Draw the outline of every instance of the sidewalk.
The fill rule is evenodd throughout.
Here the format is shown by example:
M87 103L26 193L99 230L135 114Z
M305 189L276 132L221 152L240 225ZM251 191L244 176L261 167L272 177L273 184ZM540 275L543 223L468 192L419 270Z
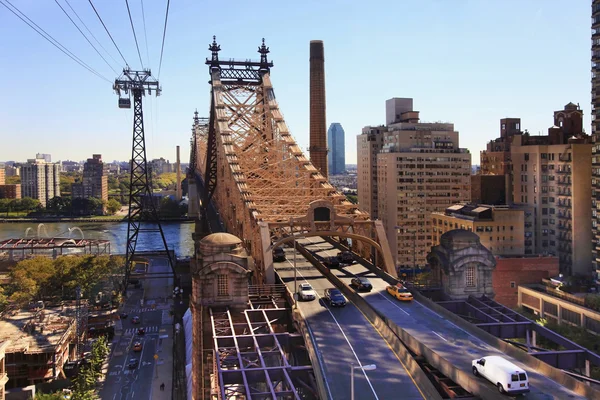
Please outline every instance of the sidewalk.
M158 357L152 382L151 399L156 400L171 400L172 396L173 375L172 371L173 359L173 329L172 325L163 325L159 332L162 343L158 345L157 353ZM161 384L164 384L164 390L160 390Z

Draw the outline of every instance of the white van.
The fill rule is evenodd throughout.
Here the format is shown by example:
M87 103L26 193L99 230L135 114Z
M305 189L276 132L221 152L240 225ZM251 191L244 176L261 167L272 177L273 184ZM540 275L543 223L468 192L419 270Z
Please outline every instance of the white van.
M481 375L497 386L499 393L516 394L530 392L527 373L521 368L499 356L489 356L478 359L472 361L472 371L475 376Z

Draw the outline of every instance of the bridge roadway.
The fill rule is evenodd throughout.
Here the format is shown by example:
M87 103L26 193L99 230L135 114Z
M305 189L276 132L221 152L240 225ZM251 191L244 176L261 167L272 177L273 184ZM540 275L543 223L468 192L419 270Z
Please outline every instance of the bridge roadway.
M317 294L317 300L297 302L305 318L326 380L326 388L331 399L350 399L350 364L363 365L375 364L377 369L368 371L355 370L355 398L363 400L378 399L425 399L402 362L361 312L350 302L343 308L330 308L323 299L325 289L334 287L320 272L297 252L296 259L298 284L306 282L311 283ZM273 263L276 271L290 290L294 293L293 249L285 247L287 261Z
M415 300L409 303L405 302L399 302L386 293L386 288L389 284L361 264L341 267L336 274L344 283L349 285L353 275L368 277L373 286L373 290L369 293L359 293L376 310L394 322L430 349L462 370L471 373L471 361L477 358L490 355L499 355L520 366L528 372L531 392L526 395L527 400L566 399L585 399L525 365L513 359L455 325L438 314ZM314 243L306 249L317 250L316 254L323 256L332 256L337 254L338 250L333 248L329 243L319 238L307 238Z

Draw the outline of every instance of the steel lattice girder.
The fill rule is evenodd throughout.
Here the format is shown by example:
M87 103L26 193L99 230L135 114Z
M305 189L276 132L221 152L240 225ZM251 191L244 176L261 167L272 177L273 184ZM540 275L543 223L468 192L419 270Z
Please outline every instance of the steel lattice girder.
M291 365L287 356L294 343L303 344L302 335L284 332L276 333L272 324L287 317L288 310L281 308L275 309L248 309L241 314L242 318L235 322L229 310L221 312L210 310L214 346L216 350L217 370L222 399L226 399L241 395L245 395L254 399L259 398L281 399L286 398L298 400L303 397L293 382L297 381L304 390L313 391L304 381L309 380L312 373L312 365Z

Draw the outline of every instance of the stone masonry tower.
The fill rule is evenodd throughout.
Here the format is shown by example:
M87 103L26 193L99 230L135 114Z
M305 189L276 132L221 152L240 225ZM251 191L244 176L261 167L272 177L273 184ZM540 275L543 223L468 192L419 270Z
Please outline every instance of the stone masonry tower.
M310 141L309 150L310 160L317 170L319 170L324 177L328 177L327 153L326 120L326 105L325 84L324 61L324 52L323 41L319 40L312 40L310 43Z

